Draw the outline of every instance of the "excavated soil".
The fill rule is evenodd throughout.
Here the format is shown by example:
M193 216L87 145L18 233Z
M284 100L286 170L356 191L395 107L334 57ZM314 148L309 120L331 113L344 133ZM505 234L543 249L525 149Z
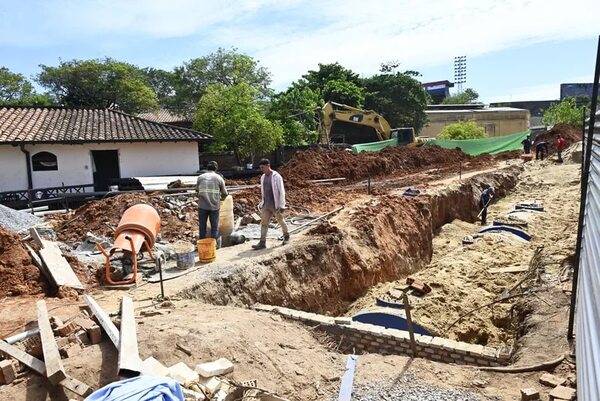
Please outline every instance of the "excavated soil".
M27 250L23 245L19 236L14 233L0 227L0 298L8 296L31 295L43 294L49 291L48 285L45 279L41 274L39 269L35 266Z
M317 148L299 152L294 155L287 164L280 169L280 173L287 179L296 182L302 182L306 180L344 177L348 180L353 181L395 173L409 174L430 167L441 168L450 165L456 165L462 162L471 162L475 159L482 162L491 159L490 155L486 155L476 158L466 154L458 149L444 149L437 146L424 146L417 148L395 147L385 149L377 153L371 152L361 152L357 156L345 150Z
M565 149L573 144L582 140L582 133L581 129L567 124L560 123L555 125L552 129L536 136L536 142L545 141L548 143L549 151L550 154L553 154L557 152L556 141L557 135L560 134L564 139L566 143Z

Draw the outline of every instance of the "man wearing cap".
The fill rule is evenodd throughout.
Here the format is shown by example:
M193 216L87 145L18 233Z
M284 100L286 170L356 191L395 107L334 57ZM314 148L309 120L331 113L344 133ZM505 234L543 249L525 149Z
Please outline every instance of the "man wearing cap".
M207 220L210 220L211 230L210 237L214 238L218 238L218 229L220 204L228 195L223 178L217 173L218 165L216 161L210 161L207 165L207 171L199 176L197 180L198 203L199 225L199 233L200 239L207 238Z
M495 187L491 186L486 189L481 193L480 198L480 203L479 201L481 212L481 224L486 226L487 218L487 209L489 204L493 198L495 193Z
M283 242L286 243L289 241L289 234L288 229L282 214L285 208L285 192L283 180L280 174L271 169L269 159L263 159L259 162L259 166L263 174L261 177L261 189L262 199L259 207L261 210L261 237L259 243L252 246L253 249L257 250L266 248L266 238L270 219L274 216L281 227L283 234Z

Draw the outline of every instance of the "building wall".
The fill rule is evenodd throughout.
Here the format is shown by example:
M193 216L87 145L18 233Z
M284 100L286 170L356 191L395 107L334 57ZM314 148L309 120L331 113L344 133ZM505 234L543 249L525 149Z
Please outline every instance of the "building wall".
M115 143L71 145L46 144L24 146L33 155L42 151L51 152L57 156L58 170L52 171L34 171L32 175L34 188L38 188L74 185L93 184L92 150L118 150L121 177L162 175L169 175L192 174L197 172L199 167L198 158L198 147L196 142L167 142L163 143ZM0 190L21 190L27 188L27 175L24 155L19 148L10 146L0 146Z
M486 129L487 136L499 136L508 135L528 130L530 125L530 114L528 110L501 111L487 110L482 110L464 111L460 110L458 111L426 111L427 116L429 121L419 134L422 136L433 137L437 137L442 130L448 125L461 121L475 120L481 126Z
M0 192L27 189L27 175L25 154L18 147L4 145L0 147Z

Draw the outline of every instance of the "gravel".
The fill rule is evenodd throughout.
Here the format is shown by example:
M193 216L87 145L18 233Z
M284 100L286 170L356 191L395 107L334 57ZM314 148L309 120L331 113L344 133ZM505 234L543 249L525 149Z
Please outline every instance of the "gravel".
M42 223L43 220L29 213L12 209L2 205L0 205L0 226L17 233L25 232L29 230L30 228Z
M374 383L362 386L354 389L352 399L354 401L491 401L497 399L482 398L477 394L468 390L458 389L447 389L421 382L413 373L407 373L397 380L391 385L386 385L382 383Z

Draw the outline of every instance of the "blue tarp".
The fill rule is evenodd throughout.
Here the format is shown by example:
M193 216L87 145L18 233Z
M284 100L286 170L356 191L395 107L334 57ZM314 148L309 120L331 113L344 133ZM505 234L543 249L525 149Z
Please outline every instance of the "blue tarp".
M140 376L133 378L111 383L104 387L96 391L86 398L85 401L184 401L184 396L180 384L170 378L147 376Z

